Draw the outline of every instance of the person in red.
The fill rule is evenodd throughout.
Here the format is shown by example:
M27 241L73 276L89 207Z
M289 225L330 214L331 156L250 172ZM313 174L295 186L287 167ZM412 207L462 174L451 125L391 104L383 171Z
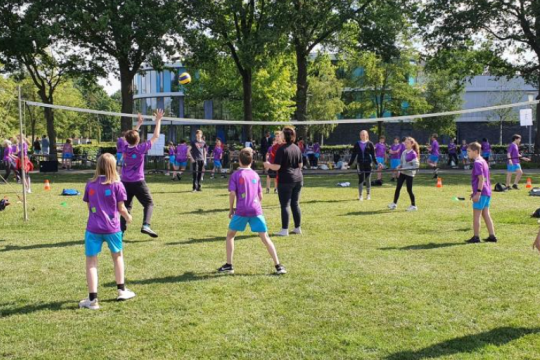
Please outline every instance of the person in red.
M267 154L265 160L272 164L274 163L275 156L278 150L284 143L283 137L281 131L276 131L274 134L274 141L272 146L268 149ZM270 191L270 185L271 179L274 179L274 193L277 193L278 177L277 172L272 170L268 170L266 191L267 195Z
M23 162L21 162L21 158L17 156L16 163L16 170L20 173L22 169L24 163L25 178L26 192L28 193L32 193L31 188L30 170L31 171L35 170L34 169L33 163L31 162L26 154L24 154L23 157Z

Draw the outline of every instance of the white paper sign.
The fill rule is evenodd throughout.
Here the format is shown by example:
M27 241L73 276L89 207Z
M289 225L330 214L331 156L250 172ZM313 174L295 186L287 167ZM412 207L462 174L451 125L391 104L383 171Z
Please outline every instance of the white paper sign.
M164 134L160 134L158 141L154 143L152 147L148 153L149 156L163 156L164 154L165 140L165 136ZM147 140L149 140L153 137L153 133L151 134L147 134Z
M532 109L521 109L520 112L520 122L521 126L532 126L533 124L533 114Z

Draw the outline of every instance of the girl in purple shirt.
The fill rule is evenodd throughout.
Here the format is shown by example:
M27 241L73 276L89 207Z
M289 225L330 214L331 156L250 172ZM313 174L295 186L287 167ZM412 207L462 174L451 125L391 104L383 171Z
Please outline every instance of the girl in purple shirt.
M448 161L447 165L451 165L456 169L459 161L457 155L457 148L456 139L452 139L449 144L448 147ZM452 164L453 161L453 165Z
M176 149L173 142L171 141L169 141L167 145L168 155L167 171L165 175L168 176L170 175L170 170L173 169L174 169L175 159L175 151Z
M461 155L464 168L466 171L469 167L468 166L468 155L467 153L468 145L466 140L462 140L461 151Z
M387 147L385 141L385 136L381 136L379 137L379 141L375 146L375 153L378 163L383 165L383 169L385 166L387 157L386 150L387 152ZM378 170L377 171L377 180L382 181L382 169Z
M216 171L219 175L221 172L221 177L225 179L225 175L222 172L223 147L222 143L220 139L216 139L216 143L212 153L213 161L213 167L211 177L211 179L214 179Z
M390 168L395 171L392 171L392 177L391 181L395 181L398 177L398 171L395 169L399 168L402 149L402 145L400 142L400 138L395 136L393 145L391 146L389 150L390 156Z
M440 153L438 140L438 136L437 134L433 134L431 138L431 144L428 145L428 150L430 154L429 158L428 159L428 165L434 169L434 174L433 178L435 179L438 178L438 164Z
M512 142L509 146L507 152L508 163L507 167L506 188L508 190L512 189L519 190L518 184L523 174L519 160L530 161L530 159L522 156L519 152L519 146L521 142L521 136L516 134L512 138ZM517 173L512 187L510 187L511 182L513 173Z
M188 156L188 151L189 149L186 143L186 140L182 139L180 143L175 150L175 160L173 168L174 169L172 177L172 180L177 180L175 179L181 180L181 177L187 166Z
M122 236L120 221L120 215L128 224L133 220L124 204L127 198L126 191L116 170L116 160L112 154L106 153L98 158L94 177L87 183L83 199L88 205L89 214L85 236L86 274L89 297L79 302L79 307L95 310L99 309L97 293L98 284L97 255L101 252L102 244L106 242L111 252L113 261L118 294L117 301L134 298L136 294L125 287Z

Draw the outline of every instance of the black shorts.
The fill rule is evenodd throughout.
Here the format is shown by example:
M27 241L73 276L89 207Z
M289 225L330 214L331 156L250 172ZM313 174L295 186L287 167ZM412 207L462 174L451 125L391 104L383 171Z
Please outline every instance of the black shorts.
M268 170L268 175L271 179L275 179L277 176L277 172L272 170Z

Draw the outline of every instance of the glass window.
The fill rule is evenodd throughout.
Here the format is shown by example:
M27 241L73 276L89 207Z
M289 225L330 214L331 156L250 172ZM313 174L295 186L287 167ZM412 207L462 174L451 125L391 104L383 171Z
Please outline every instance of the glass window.
M155 93L157 92L157 88L156 86L157 84L156 71L150 71L150 76L151 80L150 82L151 86L150 87L150 91L151 93Z
M163 91L166 92L171 92L171 72L168 70L164 70L164 78L163 82L164 86Z
M161 97L157 98L156 110L157 109L164 109L164 98L162 97Z
M146 94L150 93L151 89L151 83L150 72L146 72L145 77L145 89L144 93Z
M164 100L164 109L166 116L177 117L178 117L173 111L171 107L172 103L172 99L169 97L165 97Z

